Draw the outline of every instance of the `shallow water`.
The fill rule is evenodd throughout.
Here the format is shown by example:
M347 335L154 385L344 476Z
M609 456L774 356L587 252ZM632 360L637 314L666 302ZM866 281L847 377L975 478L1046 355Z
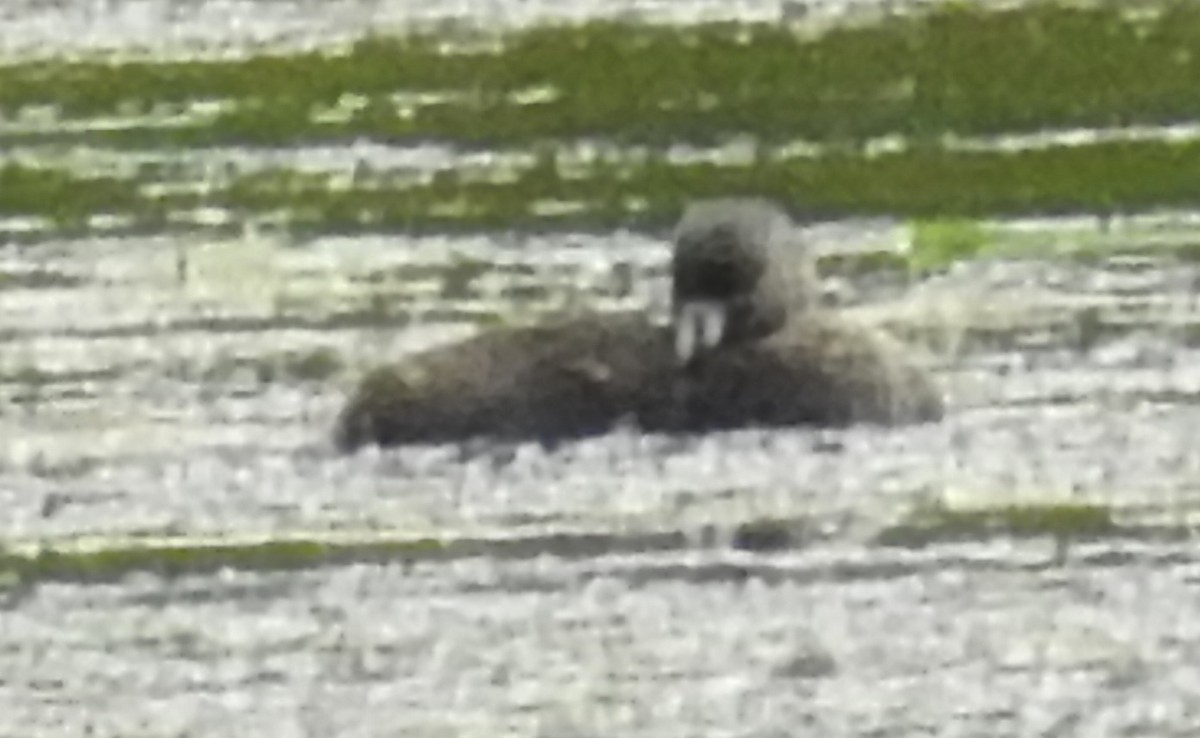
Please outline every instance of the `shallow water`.
M531 0L460 0L438 3L413 3L402 0L292 0L285 2L250 0L106 0L98 3L13 0L0 9L0 55L38 56L53 53L88 51L203 53L237 52L256 47L307 47L358 38L365 33L445 26L512 29L539 23L558 23L619 18L678 24L718 20L822 22L928 5L930 0L612 0Z
M1193 735L1200 722L1192 697L1197 689L1196 562L1193 546L1081 553L1070 566L1045 568L1039 548L994 546L988 550L874 558L875 569L863 565L861 551L830 550L767 558L693 554L670 561L494 562L475 560L431 567L357 566L292 575L235 575L165 584L150 578L132 578L116 586L42 586L6 616L2 729L13 735L213 735L268 731L275 735L519 735L780 736L810 730L826 735Z
M483 560L408 569L364 565L299 575L235 575L172 583L137 577L113 587L42 586L6 617L5 661L13 666L0 701L6 733L33 734L83 733L213 736L251 730L290 736L483 736L498 733L593 736L619 731L634 736L785 736L804 729L834 736L1052 734L1189 736L1200 723L1192 698L1198 685L1195 581L1199 571L1192 546L1081 552L1068 568L1045 568L1039 547L992 546L989 550L875 558L872 570L859 551L829 550L768 559L699 554L668 560L496 563Z
M64 242L36 250L44 279L0 289L1 436L0 491L5 539L50 542L85 537L101 547L110 537L407 532L423 535L567 536L554 553L335 566L291 572L236 571L171 579L136 573L114 581L17 583L5 590L0 734L217 735L264 728L283 735L487 735L791 735L798 727L829 735L1002 734L1191 735L1200 719L1188 698L1196 690L1195 559L1186 539L1116 536L1071 544L1064 560L1052 540L997 537L910 550L881 544L875 536L929 497L987 506L1061 499L1104 503L1131 524L1189 526L1199 505L1200 453L1190 440L1200 383L1193 338L1195 265L1155 251L1106 259L975 262L910 284L876 273L831 275L850 314L919 336L953 403L944 423L903 429L737 431L687 439L639 435L633 428L556 448L474 443L333 455L326 438L340 399L364 366L479 330L462 306L517 321L571 305L662 309L666 245L621 232L498 238L334 239L298 245L271 237L192 244L184 282L162 240ZM803 534L784 553L754 554L729 549L737 523L762 519L798 520ZM810 233L823 253L904 241L902 227L850 222L815 226ZM338 363L314 379L261 367L317 347L331 350ZM1079 304L1098 306L1117 328L1084 346L1071 323ZM1086 232L1087 224L1028 222L1004 227L1051 243ZM615 544L594 552L570 531L610 532ZM389 311L339 321L372 293ZM674 544L645 549L638 532L680 531ZM524 281L549 287L514 299L500 288ZM2 262L15 274L30 258L14 247ZM468 258L483 262L468 280L460 273Z
M73 284L0 289L0 390L9 409L0 418L0 429L11 441L0 458L0 488L8 490L8 535L272 530L287 526L416 525L487 522L506 513L566 520L597 515L673 516L673 495L746 489L774 515L873 509L887 489L903 499L926 489L1043 494L1093 493L1110 502L1144 502L1150 490L1192 495L1183 470L1197 463L1186 433L1200 381L1189 331L1198 318L1191 294L1196 268L1165 255L1132 270L1120 258L1098 264L1014 260L973 265L901 289L871 286L874 275L842 276L850 314L918 337L956 409L944 423L900 431L860 428L839 435L836 451L823 451L826 435L805 430L740 432L697 439L643 438L631 430L549 451L535 445L422 448L340 459L325 447L332 416L360 371L373 364L502 322L525 322L557 310L644 308L662 314L667 246L648 237L619 232L608 236L568 234L507 238L333 239L297 246L271 238L188 244L186 278L179 282L172 250L161 240L78 242L41 250L41 271L73 277ZM821 250L889 236L876 225L847 223L814 228ZM1080 345L1077 312L1100 310L1108 327L1093 347ZM325 355L329 366L308 377L297 357ZM1137 464L1100 450L1137 451ZM47 494L54 494L54 515L39 517Z
M293 570L227 568L171 578L137 567L101 576L0 577L0 735L693 736L1194 736L1200 726L1198 561L1191 537L1200 504L1200 452L1191 438L1200 416L1197 216L1165 212L1099 225L1091 219L1037 219L991 224L1009 257L979 260L919 279L892 269L838 268L840 255L903 252L913 234L888 220L812 224L808 234L824 257L829 298L855 318L907 336L943 382L952 408L943 423L907 428L744 430L692 438L644 436L629 428L555 448L479 442L334 455L327 435L344 394L366 367L503 322L526 322L553 311L639 308L663 314L667 247L659 238L628 232L298 238L258 226L224 237L207 232L61 240L51 229L34 235L35 246L0 245L0 532L5 548L84 545L103 552L139 542L434 535L461 544L427 556L355 557ZM556 3L238 2L114 0L102 3L7 2L0 11L0 55L53 56L100 49L173 55L244 53L258 46L308 46L447 19L491 26L627 15L675 23L730 17L821 22L840 13L879 10L880 2L625 2ZM358 144L292 150L113 151L84 146L9 152L94 173L161 165L174 179L203 188L227 170L283 165L346 173L364 158L390 171L419 173L506 161L499 152ZM931 502L990 508L1061 501L1102 505L1124 526L1107 534L1072 537L984 535L900 545L882 536ZM743 551L742 523L784 520L790 537L776 552ZM41 226L11 219L0 224L7 235ZM224 222L227 212L198 212L195 220Z

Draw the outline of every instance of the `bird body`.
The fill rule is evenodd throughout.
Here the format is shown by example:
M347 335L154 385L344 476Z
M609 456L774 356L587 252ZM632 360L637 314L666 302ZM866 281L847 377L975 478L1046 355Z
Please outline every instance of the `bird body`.
M401 362L372 370L359 384L338 421L337 444L346 451L372 443L383 445L447 442L477 437L553 441L602 434L625 421L649 432L703 432L749 426L844 426L856 423L892 425L930 421L942 417L942 399L934 382L887 337L829 314L818 314L757 343L710 355L689 377L686 396L681 402L672 331L636 312L586 316L539 325L491 330L461 342L435 347Z
M647 431L700 432L749 426L896 424L937 420L943 413L942 397L931 377L893 340L831 312L815 309L816 279L788 216L771 204L754 199L699 202L686 210L675 232L672 271L672 324L663 327L641 312L600 313L484 332L460 342L440 346L372 371L362 380L337 419L336 442L345 451L369 444L433 443L481 437L553 441L603 433L627 420ZM799 264L794 270L779 269L781 263Z

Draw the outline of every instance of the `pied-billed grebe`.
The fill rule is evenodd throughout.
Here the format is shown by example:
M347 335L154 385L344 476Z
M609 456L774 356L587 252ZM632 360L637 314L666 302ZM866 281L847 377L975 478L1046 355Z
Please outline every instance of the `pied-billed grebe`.
M481 437L551 441L603 433L622 420L632 420L647 431L693 432L751 426L894 424L940 419L944 407L936 384L894 341L816 306L814 269L784 212L761 200L713 200L689 205L675 231L672 270L672 326L661 326L639 312L600 313L484 332L463 341L437 347L372 371L360 383L337 420L336 442L345 451L369 444L433 443ZM679 392L684 374L687 392Z

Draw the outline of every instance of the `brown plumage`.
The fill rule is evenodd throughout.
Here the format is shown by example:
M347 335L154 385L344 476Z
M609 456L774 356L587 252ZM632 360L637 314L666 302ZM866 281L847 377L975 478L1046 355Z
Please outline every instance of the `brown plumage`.
M811 264L802 264L796 276L773 275L774 250L791 242L790 223L779 209L757 201L719 201L694 205L682 219L675 236L673 305L674 325L658 326L642 313L595 314L537 325L488 331L461 342L438 347L370 372L361 382L338 418L336 441L344 451L374 443L384 445L462 440L474 437L552 441L604 433L621 421L631 421L648 431L695 432L751 426L898 424L937 420L943 412L941 395L932 379L893 340L813 306ZM719 303L726 315L720 340L696 348L680 367L678 306L693 300ZM722 268L738 273L724 278Z
M399 363L371 371L361 383L338 420L338 446L348 450L373 441L382 444L448 441L478 436L550 439L603 433L624 416L635 414L650 393L652 377L670 375L673 365L668 330L653 325L639 313L616 315L593 315L532 326L491 330L458 343L433 348Z

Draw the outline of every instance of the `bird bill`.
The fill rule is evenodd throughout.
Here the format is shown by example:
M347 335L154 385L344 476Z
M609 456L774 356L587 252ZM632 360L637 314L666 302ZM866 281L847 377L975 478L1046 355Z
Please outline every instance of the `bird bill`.
M675 319L675 345L677 360L681 363L687 363L701 352L713 349L720 344L726 327L727 319L727 306L721 301L702 300L685 302L680 305Z

